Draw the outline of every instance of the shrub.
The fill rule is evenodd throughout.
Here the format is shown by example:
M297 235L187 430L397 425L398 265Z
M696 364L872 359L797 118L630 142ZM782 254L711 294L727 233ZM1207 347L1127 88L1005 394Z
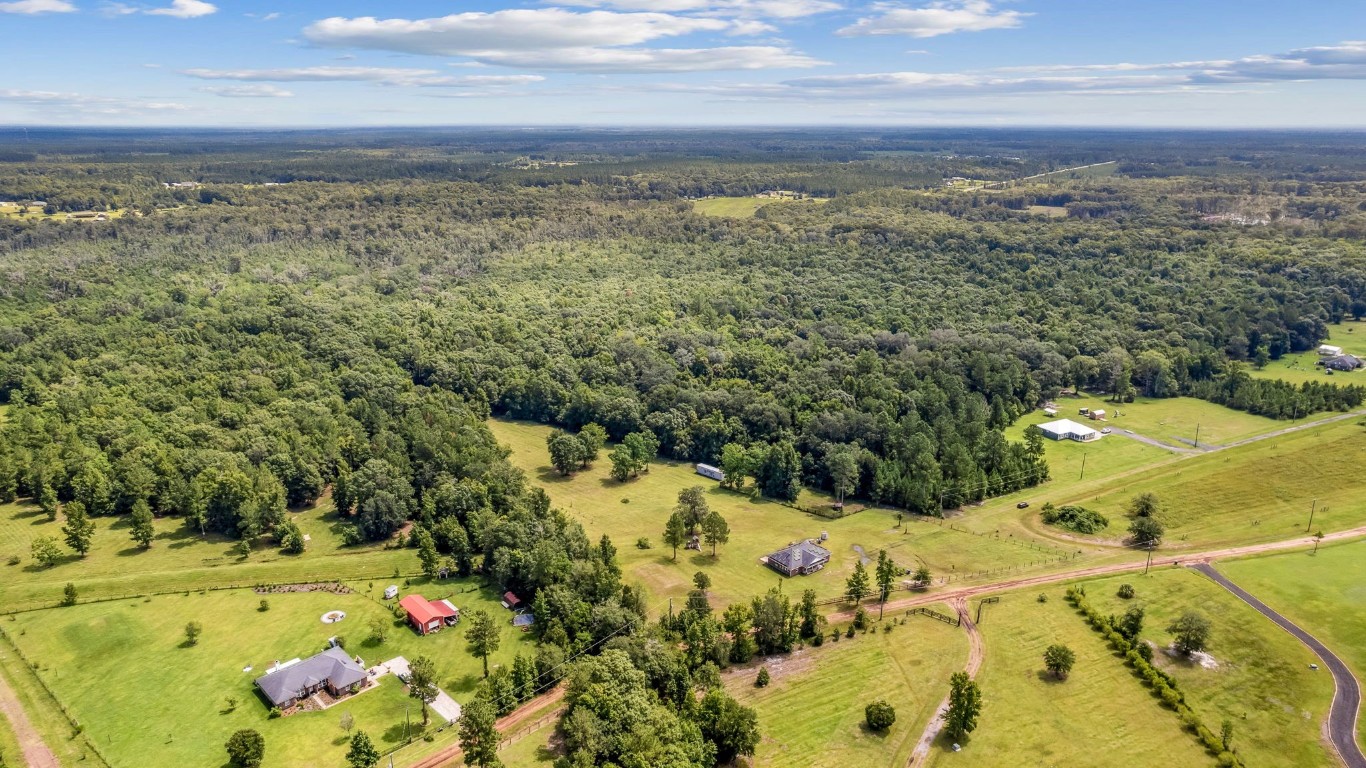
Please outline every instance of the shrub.
M868 613L861 605L856 611L853 623L852 628L860 630L864 629L868 623Z
M273 706L269 711L268 717L271 719L279 718L282 717L282 710L277 706Z
M259 601L258 610L260 612L265 612L270 609L270 605L268 599L262 599Z
M1132 599L1135 595L1135 591L1132 585L1128 584L1122 584L1119 588L1117 592L1118 597L1125 599Z
M868 727L875 731L882 731L888 729L894 724L896 717L894 707L882 700L878 700L867 705L865 709L865 719Z
M845 637L849 638L853 638L855 635L855 628L852 624L847 629L846 634L845 632Z
M652 547L651 543L648 537L639 537L636 542L636 548L643 550L647 550Z
M817 634L811 638L811 643L814 647L818 647L822 646L825 638L823 633L819 633L821 634Z
M767 686L770 682L770 674L766 667L761 667L755 681L755 686L762 688Z
M1040 593L1037 598L1037 602L1043 604L1048 602L1048 598L1046 594Z
M1083 534L1092 534L1098 532L1108 526L1109 522L1107 518L1099 513L1079 506L1072 506L1054 507L1050 504L1045 504L1042 512L1041 519L1045 523Z

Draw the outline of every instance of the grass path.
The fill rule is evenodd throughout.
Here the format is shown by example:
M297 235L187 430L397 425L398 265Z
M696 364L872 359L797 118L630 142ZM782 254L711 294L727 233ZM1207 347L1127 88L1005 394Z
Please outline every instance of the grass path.
M957 612L961 625L965 629L969 642L969 655L965 670L969 677L975 679L985 658L985 644L981 634L968 611L966 599L958 598L951 603ZM924 765L932 746L942 731L950 698L946 695L939 705L917 743L907 764L909 768Z

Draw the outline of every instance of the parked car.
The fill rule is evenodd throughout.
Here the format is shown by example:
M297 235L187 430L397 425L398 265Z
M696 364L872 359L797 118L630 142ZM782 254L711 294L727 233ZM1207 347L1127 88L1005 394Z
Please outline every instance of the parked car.
M1024 509L1029 507L1029 502L1025 501L1020 501L1022 502L1017 503L1017 509Z
M1111 428L1107 427L1103 428L1102 427L1101 433L1104 434L1111 434L1112 430Z

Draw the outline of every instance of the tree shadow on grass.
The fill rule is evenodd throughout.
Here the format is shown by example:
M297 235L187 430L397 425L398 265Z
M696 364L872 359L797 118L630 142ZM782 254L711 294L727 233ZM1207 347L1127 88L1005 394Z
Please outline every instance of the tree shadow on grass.
M1036 671L1036 676L1038 680L1047 684L1052 684L1054 685L1063 683L1067 681L1066 677L1060 678L1049 671L1045 669Z
M140 545L134 544L135 545L119 550L116 554L117 557L129 557L149 551Z
M448 693L471 693L477 689L482 677L482 673L467 674L453 680L450 684L448 689Z
M875 730L869 727L866 721L859 722L859 730L863 736L884 741L889 737L892 729Z
M544 484L558 484L570 482L574 479L574 474L563 475L557 470L552 467L541 467L536 470L536 474L538 481Z

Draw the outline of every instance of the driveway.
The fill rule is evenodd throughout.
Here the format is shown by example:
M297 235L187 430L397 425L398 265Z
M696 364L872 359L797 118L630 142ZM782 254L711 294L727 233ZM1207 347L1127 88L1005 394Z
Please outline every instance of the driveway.
M452 698L442 690L438 689L438 694L436 699L429 705L432 711L441 718L442 721L447 723L457 721L461 715L461 706Z
M1318 655L1333 676L1336 688L1328 719L1328 735L1334 747L1348 768L1366 768L1366 758L1355 738L1357 717L1361 701L1361 686L1346 665L1321 642L1226 578L1207 563L1199 563L1192 566L1225 588L1300 640Z

